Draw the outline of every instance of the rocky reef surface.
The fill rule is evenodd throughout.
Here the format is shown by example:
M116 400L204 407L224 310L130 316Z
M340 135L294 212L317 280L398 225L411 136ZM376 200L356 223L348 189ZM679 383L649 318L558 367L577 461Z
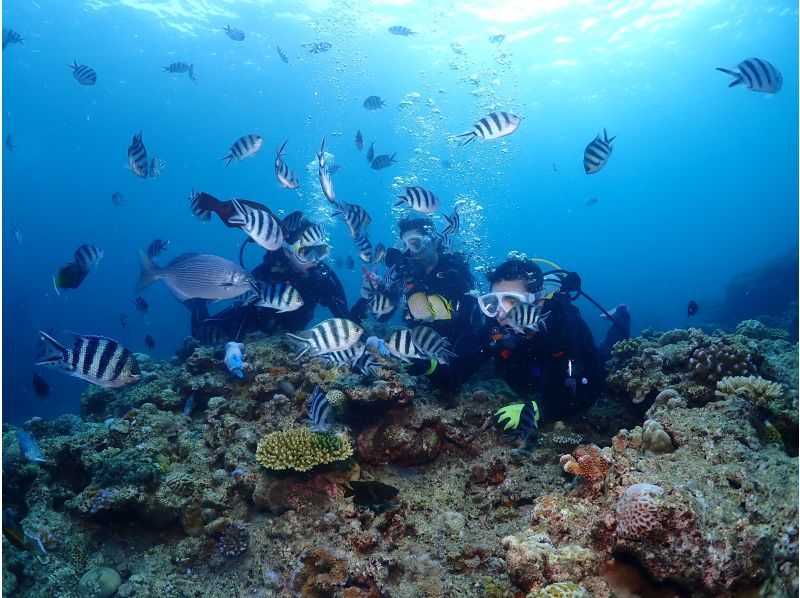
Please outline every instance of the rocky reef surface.
M652 331L616 345L609 366L606 393L590 411L565 422L546 422L526 446L510 443L490 421L495 409L520 399L502 382L480 374L453 396L438 396L424 380L407 377L395 363L381 361L376 379L322 366L319 360L293 361L289 345L279 337L247 338L244 358L252 365L242 381L229 375L218 350L187 340L172 363L157 363L140 354L142 381L123 390L85 389L79 414L26 422L24 428L38 439L47 463L33 463L22 458L15 428L3 426L3 507L12 506L26 533L41 539L47 558L19 550L3 538L3 596L111 596L490 597L579 596L786 596L798 593L797 350L784 331L747 320L730 333L690 330ZM400 489L394 504L378 510L357 506L343 494L349 480L377 480ZM329 432L311 434L298 420L315 385L326 391L340 426Z

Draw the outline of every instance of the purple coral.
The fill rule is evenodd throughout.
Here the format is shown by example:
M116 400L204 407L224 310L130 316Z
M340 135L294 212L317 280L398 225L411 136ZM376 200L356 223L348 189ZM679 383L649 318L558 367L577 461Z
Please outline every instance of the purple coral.
M629 486L619 499L616 507L617 533L619 537L630 539L641 539L658 525L657 513L660 507L657 497L663 494L664 490L660 486L644 483Z
M227 558L236 558L248 550L249 546L249 533L243 523L237 522L233 522L224 528L219 538L218 549L220 553Z

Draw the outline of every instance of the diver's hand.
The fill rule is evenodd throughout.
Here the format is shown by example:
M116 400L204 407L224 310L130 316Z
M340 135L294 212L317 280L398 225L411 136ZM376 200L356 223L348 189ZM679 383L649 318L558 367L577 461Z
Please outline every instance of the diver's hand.
M417 376L424 375L429 376L435 371L438 366L438 360L431 358L429 359L416 359L405 369L405 373L412 376Z
M568 293L577 292L581 292L581 279L579 275L575 272L569 272L561 279L560 288L561 292Z

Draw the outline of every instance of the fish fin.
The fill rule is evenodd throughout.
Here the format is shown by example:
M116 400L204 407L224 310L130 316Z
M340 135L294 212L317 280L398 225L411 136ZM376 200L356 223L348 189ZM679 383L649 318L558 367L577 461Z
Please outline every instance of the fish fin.
M740 73L721 67L717 67L716 70L723 72L730 75L730 76L734 77L734 80L730 82L729 87L733 87L742 83L743 83L743 79Z
M282 157L283 153L283 149L284 150L287 143L288 143L288 139L286 139L279 149L278 149L276 153L278 158Z
M139 254L141 270L134 292L134 293L138 293L151 284L156 280L159 270L158 266L153 261L146 253L139 249Z
M241 226L246 222L244 209L239 201L235 199L230 199L231 203L235 210L235 214L228 218L227 223L229 224Z
M50 355L43 356L34 365L48 365L57 363L63 360L66 354L66 348L49 335L42 331L39 331L40 337L45 341L51 345L51 347L57 352Z
M227 160L226 164L224 165L227 167L230 165L233 160L233 156L231 155L227 155L223 157L222 156L221 160Z
M355 492L352 487L348 485L349 486L345 486L344 491L344 497L346 498L353 497L355 496Z
M469 132L454 136L457 138L465 138L459 142L459 146L463 147L477 139L477 133L470 131Z

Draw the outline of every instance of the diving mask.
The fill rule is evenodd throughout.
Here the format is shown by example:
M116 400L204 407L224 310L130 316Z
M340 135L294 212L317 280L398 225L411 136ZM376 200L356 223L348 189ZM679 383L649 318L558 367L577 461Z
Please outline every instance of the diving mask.
M298 243L291 247L291 249L298 262L303 263L320 263L330 255L331 246L326 243L308 246L300 246Z
M410 235L403 238L395 244L395 248L405 252L405 251L409 251L413 254L420 253L431 242L431 238L426 235Z
M546 292L541 291L536 293L500 292L489 293L477 297L478 304L483 314L490 318L497 317L501 310L506 314L510 312L518 303L533 303L545 297Z

